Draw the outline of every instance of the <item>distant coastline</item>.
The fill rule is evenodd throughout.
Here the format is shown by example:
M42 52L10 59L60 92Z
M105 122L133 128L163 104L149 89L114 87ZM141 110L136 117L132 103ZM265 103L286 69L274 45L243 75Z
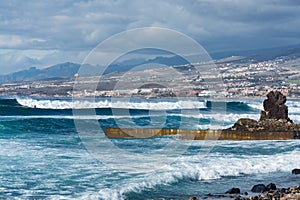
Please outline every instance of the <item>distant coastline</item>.
M44 97L70 97L74 96L87 97L129 97L157 98L180 97L215 98L243 99L247 98L251 99L264 97L269 90L278 90L289 96L289 99L300 99L300 83L299 79L300 67L300 48L294 48L243 57L231 57L214 61L216 68L215 77L211 77L212 74L205 75L198 71L202 66L206 66L208 63L199 63L171 65L166 64L162 67L154 68L146 68L138 71L130 70L133 66L124 65L120 64L113 67L109 73L104 73L99 81L99 73L97 76L97 67L90 65L83 65L68 62L59 64L42 69L31 67L30 69L21 71L6 75L0 75L0 96L12 96L17 95L21 96ZM85 67L90 74L77 74L80 67ZM80 88L78 88L74 92L73 88L80 83ZM171 72L177 72L179 75L174 76ZM217 85L216 88L209 89L213 85ZM97 86L91 89L91 84Z

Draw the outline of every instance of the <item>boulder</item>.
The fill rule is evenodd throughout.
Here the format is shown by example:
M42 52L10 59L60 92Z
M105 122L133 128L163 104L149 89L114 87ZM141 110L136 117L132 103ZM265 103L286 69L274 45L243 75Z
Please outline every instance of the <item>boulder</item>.
M295 175L300 174L300 169L293 169L292 172L292 174L297 174Z
M290 131L294 132L298 130L300 128L299 125L291 123L291 122L285 119L278 119L280 120L272 119L265 119L267 120L262 120L258 122L258 128L257 130L275 131L281 132L280 131L286 132L284 131Z
M238 188L233 188L235 187L232 188L225 192L225 194L240 194L240 189Z
M294 133L293 138L296 139L300 139L300 131L296 130L294 130Z
M273 183L271 183L266 186L266 187L268 191L272 190L276 190L277 188L275 184Z
M254 131L257 127L258 123L256 120L247 118L242 118L240 119L234 124L232 128L233 130L244 131L248 131L253 129Z
M262 193L266 191L267 191L267 187L263 184L256 184L258 185L254 185L251 190L253 192L258 193Z

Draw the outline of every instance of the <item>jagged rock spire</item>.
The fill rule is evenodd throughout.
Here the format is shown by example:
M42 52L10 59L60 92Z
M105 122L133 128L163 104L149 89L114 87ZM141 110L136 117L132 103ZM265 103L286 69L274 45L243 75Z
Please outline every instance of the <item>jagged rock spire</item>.
M291 122L291 121L288 116L288 108L285 104L287 99L286 98L281 92L277 91L272 91L267 94L267 99L265 99L263 103L264 111L261 111L260 121L268 119L273 119L280 120L278 119L286 120Z

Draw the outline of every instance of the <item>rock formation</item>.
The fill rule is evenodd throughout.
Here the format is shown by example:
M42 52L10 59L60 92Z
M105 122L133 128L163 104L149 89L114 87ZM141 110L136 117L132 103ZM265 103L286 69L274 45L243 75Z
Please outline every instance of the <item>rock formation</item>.
M277 91L272 91L267 94L267 99L263 101L264 111L261 111L261 115L259 121L252 119L242 118L237 121L230 130L244 131L257 132L264 132L268 131L275 132L290 132L294 133L294 138L299 140L300 136L300 124L295 124L289 119L288 114L288 108L285 104L287 99L281 92Z
M267 191L267 187L263 184L256 184L258 185L254 185L251 190L251 192L258 193L262 193L266 191Z
M225 194L240 194L240 189L238 188L232 187L234 188L232 188L225 192Z
M267 94L267 98L263 103L264 111L261 111L260 121L268 119L275 119L280 120L278 119L286 120L291 122L291 121L288 117L288 108L285 104L287 99L286 98L281 92L277 91L272 91Z
M300 169L293 169L292 172L292 174L297 174L295 175L300 174Z
M293 187L289 188L282 188L278 189L275 184L271 183L270 185L272 184L272 188L270 189L266 187L264 189L264 185L262 184L256 185L252 187L256 189L255 192L259 192L260 194L250 197L241 197L241 196L234 198L237 200L278 200L299 200L300 198L300 186Z

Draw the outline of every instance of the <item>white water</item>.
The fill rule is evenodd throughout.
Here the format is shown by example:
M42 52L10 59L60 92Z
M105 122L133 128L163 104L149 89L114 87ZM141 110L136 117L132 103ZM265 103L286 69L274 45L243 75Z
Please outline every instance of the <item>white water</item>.
M49 188L53 188L54 195L49 196L49 199L74 199L75 197L65 196L63 191L55 191L61 188L60 181L69 180L77 181L82 184L85 183L91 183L99 188L98 192L91 190L87 187L85 191L77 194L76 199L92 199L115 200L126 199L126 194L133 192L142 192L147 189L151 190L160 185L168 185L185 180L191 180L199 182L212 182L225 177L264 174L271 174L277 172L285 172L290 173L292 169L296 168L300 166L300 149L295 147L300 145L300 141L217 141L214 146L226 148L229 150L211 153L204 157L197 155L182 155L175 163L151 173L135 173L131 174L125 173L124 176L118 175L112 170L106 170L102 167L92 164L92 158L85 150L77 149L72 149L48 148L30 143L25 143L21 140L14 141L0 140L0 143L3 148L0 151L1 158L5 160L6 165L1 166L6 178L10 180L14 178L9 176L9 170L25 170L16 176L19 180L12 183L14 187L21 187L22 194L21 199L27 199L33 196L32 190L24 189L22 180L38 181L43 184L35 186L38 192L44 191L48 194L52 194ZM227 152L234 148L237 149L248 149L249 153L260 148L261 152L255 155L239 154ZM126 165L132 165L132 163L123 162L117 155L113 158L126 168ZM200 141L194 141L193 146L207 146L206 142ZM40 172L34 175L30 174L32 170ZM275 152L270 155L263 152L268 151ZM73 186L69 185L70 188L78 186L75 181ZM287 149L294 146L294 150L290 151ZM45 180L44 177L51 177L51 180ZM65 159L66 155L73 159ZM78 176L81 172L83 177ZM188 141L177 141L184 143ZM18 159L16 162L12 159ZM140 154L136 154L137 158Z
M211 181L228 176L239 176L255 174L264 174L276 172L286 172L290 173L292 169L296 168L300 166L300 149L296 149L293 151L281 153L273 155L243 155L237 156L233 154L228 154L218 153L210 154L205 158L201 160L198 155L194 156L185 156L180 158L177 163L154 173L133 178L130 182L122 184L112 188L106 188L99 191L99 193L91 195L89 197L101 199L124 199L126 193L131 192L140 192L146 189L151 189L159 185L166 185L183 180L206 181ZM236 148L249 148L249 152L256 144L256 141L234 142L229 142L228 141L219 143L220 146L236 146ZM273 142L257 142L259 147L265 149L272 148L268 145L274 145ZM299 141L294 141L291 143L299 143Z
M111 108L136 109L159 110L184 109L193 109L206 108L205 102L194 101L184 100L180 100L176 102L169 102L165 101L155 102L131 102L119 100L115 100L111 101L107 100L94 101L82 100L69 101L65 100L39 100L27 98L17 98L18 103L24 106L28 107L46 109L73 109L96 108Z
M298 101L287 101L286 104L288 107L288 112L291 114L300 113L300 102ZM264 110L263 106L263 102L257 102L259 101L255 102L254 101L252 102L248 102L247 104L251 107L258 110Z
M23 195L24 199L31 197L33 189L37 192L44 189L46 195L52 192L56 194L48 198L55 199L126 199L126 194L132 192L142 192L147 189L154 190L159 190L157 186L163 185L168 186L173 183L181 184L182 180L193 180L197 182L208 182L212 183L216 180L222 180L224 177L267 174L282 172L290 173L293 168L300 168L300 156L299 141L240 141L236 142L228 141L216 142L216 146L227 149L223 151L213 152L204 158L198 155L190 154L179 157L177 161L170 166L158 170L154 173L116 174L114 170L109 171L93 164L91 156L84 150L70 146L71 141L63 140L61 135L44 134L42 129L40 134L27 137L26 143L16 134L16 138L8 139L0 139L1 148L0 153L2 159L7 159L2 164L0 170L3 174L7 173L6 178L11 180ZM177 102L131 102L127 103L121 101L111 102L103 100L98 102L79 101L74 103L80 108L106 107L156 109L192 108L205 107L205 102L191 102L187 101ZM212 119L232 124L239 118L246 118L259 119L259 109L256 113L252 111L248 113L228 113L224 114L201 112L190 112L170 115L192 118ZM33 118L102 119L117 118L129 120L132 118L149 117L149 115L124 116L120 114L112 116L108 115L64 116L59 115L45 116L1 116L0 120L12 119ZM56 109L70 109L74 107L73 102L65 100L51 100L18 99L19 103L25 106L32 107ZM290 117L296 123L300 122L299 102L293 102L289 105ZM136 154L136 159L133 163L126 162L118 155L113 155L115 162L126 169L126 165L139 165L140 156L145 154L141 152ZM27 189L25 180L31 180L35 182L37 180L42 183L33 188ZM131 139L133 148L139 147L143 151L143 145L137 141ZM83 187L87 185L83 192L74 190L80 183ZM206 146L200 141L194 141L193 146ZM249 106L253 107L260 106L258 102L250 102ZM162 117L156 112L151 112L150 117ZM10 185L3 179L3 185L9 185L4 190L9 191ZM97 188L91 192L89 183ZM197 128L206 129L203 125L196 124ZM235 150L246 149L244 154ZM154 144L158 140L145 140ZM59 182L65 180L79 181L75 182ZM13 177L17 168L20 173ZM54 138L58 144L52 146ZM128 141L124 141L123 146L128 145ZM63 191L60 186L68 186ZM66 149L61 145L65 141ZM40 172L33 176L31 172ZM70 192L66 197L64 192ZM51 149L44 146L50 145ZM170 155L166 154L167 160ZM2 136L8 137L6 133ZM187 141L177 141L183 143ZM72 196L75 192L76 197Z

